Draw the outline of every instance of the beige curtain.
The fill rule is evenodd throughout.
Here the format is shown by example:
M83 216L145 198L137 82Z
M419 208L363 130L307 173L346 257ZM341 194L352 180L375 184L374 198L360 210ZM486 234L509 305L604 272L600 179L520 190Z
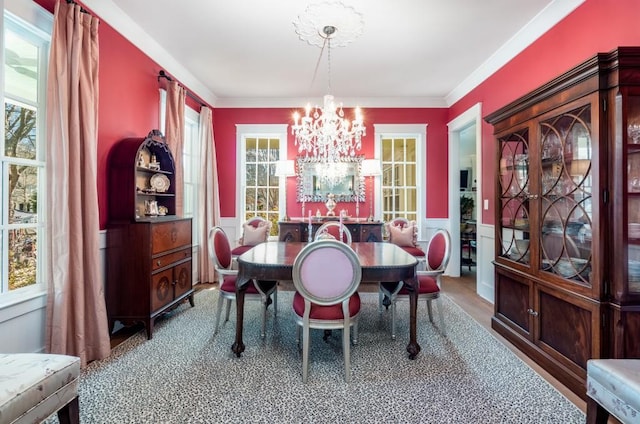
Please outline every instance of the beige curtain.
M98 68L98 19L82 12L80 6L62 1L56 3L48 74L47 97L47 212L48 291L46 325L46 350L51 353L74 355L80 357L82 366L93 360L105 358L110 354L110 341L103 286L99 265L97 174Z
M200 174L200 186L198 195L199 201L198 218L200 230L200 249L198 261L200 269L199 269L200 282L215 282L213 262L209 257L208 246L208 232L214 225L218 225L220 221L220 212L216 155L213 134L212 112L210 108L206 107L202 107L200 112L199 133L201 167Z
M175 185L176 215L180 217L183 216L183 161L182 156L183 152L184 132L185 123L184 118L185 96L187 91L175 81L169 81L167 85L166 117L165 126L165 136L170 149L174 157L175 167Z

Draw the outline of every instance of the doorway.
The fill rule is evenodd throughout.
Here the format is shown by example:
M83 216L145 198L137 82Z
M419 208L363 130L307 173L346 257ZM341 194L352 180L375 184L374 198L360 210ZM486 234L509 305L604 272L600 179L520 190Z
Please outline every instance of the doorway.
M484 204L481 191L481 104L478 103L448 123L449 131L449 227L451 231L451 240L452 254L447 273L454 278L462 275L476 282L476 276L482 274L482 252L478 249L477 236L482 215L481 208ZM461 210L461 205L472 203L470 209Z

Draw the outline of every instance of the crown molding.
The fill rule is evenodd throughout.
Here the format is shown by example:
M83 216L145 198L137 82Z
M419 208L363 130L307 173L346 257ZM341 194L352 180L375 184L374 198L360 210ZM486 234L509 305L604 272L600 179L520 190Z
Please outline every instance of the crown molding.
M554 0L484 62L445 97L446 105L451 106L461 99L521 52L587 0Z

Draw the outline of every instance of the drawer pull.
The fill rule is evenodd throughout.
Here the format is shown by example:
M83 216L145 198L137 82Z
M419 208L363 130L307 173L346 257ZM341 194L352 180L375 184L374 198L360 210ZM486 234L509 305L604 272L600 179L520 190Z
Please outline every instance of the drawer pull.
M161 266L161 262L159 259L157 262L157 266Z

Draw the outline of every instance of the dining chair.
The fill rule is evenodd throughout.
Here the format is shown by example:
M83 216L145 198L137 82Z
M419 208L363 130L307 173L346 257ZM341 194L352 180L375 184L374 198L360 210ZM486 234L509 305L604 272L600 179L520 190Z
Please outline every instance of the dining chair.
M324 238L332 238L336 240L341 240L345 243L350 244L352 243L352 236L347 226L342 223L334 221L330 221L322 224L317 230L314 237L314 241L320 240Z
M425 253L419 246L417 239L418 234L417 227L417 223L401 217L398 217L385 224L387 233L389 236L389 242L394 243L413 256L418 260L421 266L424 270L425 260Z
M307 382L310 342L310 329L321 329L325 330L342 329L343 333L342 339L346 381L350 383L350 346L351 340L350 327L353 327L353 344L357 344L357 322L361 301L357 291L360 281L362 272L358 257L349 245L336 240L321 240L305 246L296 257L294 261L292 274L294 286L296 290L293 301L293 308L298 329L298 346L302 332L302 374L303 382Z
M216 313L215 327L214 334L218 332L220 318L224 302L226 301L226 306L225 323L229 320L231 303L236 300L236 284L238 269L232 269L232 259L230 243L226 234L222 228L218 226L214 226L209 232L208 241L208 245L210 256L214 263L214 267L218 276L219 290L219 295ZM271 302L271 296L273 296L274 312L274 316L277 315L277 285L276 281L268 290L264 291L251 279L245 294L245 299L259 301L263 304L262 311L262 316L261 337L265 337L267 308Z
M450 236L447 230L443 229L438 229L428 243L426 255L426 270L417 271L418 291L418 300L425 299L427 303L428 314L430 322L433 323L433 315L431 302L440 298L441 277L445 271L451 255L451 245ZM393 340L396 336L396 304L397 300L407 300L409 297L409 291L402 281L397 283L382 283L379 285L381 293L389 299L389 304L391 307L392 323L391 330ZM440 323L439 326L443 335L446 335L443 310L442 306L439 302L438 307L438 311Z
M259 216L254 216L242 224L242 235L238 241L238 245L231 250L231 254L234 262L238 259L236 258L241 255L259 243L267 241L273 224L269 221Z

